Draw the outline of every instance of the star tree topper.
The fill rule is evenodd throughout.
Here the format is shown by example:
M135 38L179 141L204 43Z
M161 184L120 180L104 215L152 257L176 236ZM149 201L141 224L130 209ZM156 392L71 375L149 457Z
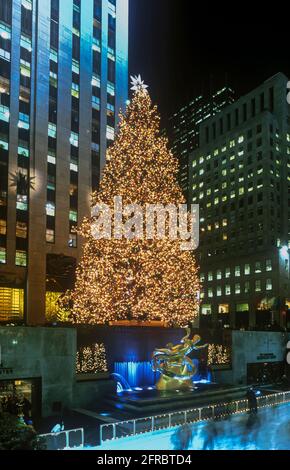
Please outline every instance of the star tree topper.
M134 76L129 77L131 78L131 86L132 84L131 90L136 91L136 92L139 91L143 90L143 91L147 90L148 86L144 83L144 80L142 80L140 73L137 77L137 74L134 78Z

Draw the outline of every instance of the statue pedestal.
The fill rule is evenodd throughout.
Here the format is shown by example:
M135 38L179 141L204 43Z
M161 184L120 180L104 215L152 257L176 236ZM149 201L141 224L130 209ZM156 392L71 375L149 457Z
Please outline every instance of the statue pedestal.
M175 378L170 378L164 375L162 375L156 385L156 389L160 391L177 391L175 390L189 391L193 389L194 387L193 383L191 379L183 380L182 380Z

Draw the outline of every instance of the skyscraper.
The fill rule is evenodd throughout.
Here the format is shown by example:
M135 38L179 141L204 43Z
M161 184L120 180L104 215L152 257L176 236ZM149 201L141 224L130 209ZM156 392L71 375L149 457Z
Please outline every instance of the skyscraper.
M106 160L106 149L113 140L119 111L126 104L128 89L128 0L0 0L0 90L1 94L0 121L0 321L15 320L24 316L29 324L43 323L55 309L58 296L67 286L80 252L80 242L73 228L89 213L90 193L98 187L101 172Z
M287 90L287 79L283 74L279 73L251 92L203 123L200 128L200 147L192 153L190 164L190 201L200 205L201 240L198 252L201 266L201 280L203 285L201 311L201 322L211 320L237 327L246 327L264 326L275 321L286 327L287 311L290 307L290 286L289 263L290 233L290 107L286 100Z
M175 156L179 159L180 166L179 181L186 197L188 197L189 181L189 162L190 154L198 147L199 141L199 130L202 122L217 113L226 106L234 101L234 92L230 87L226 86L215 93L208 97L200 95L178 111L169 119L167 127L167 134L169 138L169 144Z

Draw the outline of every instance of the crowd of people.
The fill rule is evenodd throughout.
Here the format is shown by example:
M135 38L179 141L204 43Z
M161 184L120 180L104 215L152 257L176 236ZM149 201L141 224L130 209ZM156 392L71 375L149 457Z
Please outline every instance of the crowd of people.
M25 422L25 424L31 425L32 423L31 411L32 407L30 402L23 394L19 395L15 394L8 394L10 395L5 395L0 398L0 411L8 413L12 415L17 416Z

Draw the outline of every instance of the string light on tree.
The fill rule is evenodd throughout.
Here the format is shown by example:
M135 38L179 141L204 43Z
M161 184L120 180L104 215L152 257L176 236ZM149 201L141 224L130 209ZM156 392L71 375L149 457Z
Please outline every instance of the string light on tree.
M66 296L66 300L72 305L72 317L75 323L104 324L122 320L153 321L157 320L166 322L170 325L185 326L197 316L199 304L198 295L200 288L195 260L191 252L181 250L181 240L172 240L168 235L160 239L156 236L149 240L145 238L129 240L125 238L96 240L92 235L91 227L94 221L93 217L85 219L79 231L85 240L82 259L77 269L75 289ZM104 169L99 191L93 194L92 206L103 203L114 210L114 196L122 197L124 205L137 204L145 208L147 204L177 205L186 203L177 181L178 171L178 163L168 148L168 139L160 135L160 120L156 106L153 106L147 88L140 76L132 77L133 96L127 108L125 115L121 115L119 129L114 144L108 149L108 161Z

